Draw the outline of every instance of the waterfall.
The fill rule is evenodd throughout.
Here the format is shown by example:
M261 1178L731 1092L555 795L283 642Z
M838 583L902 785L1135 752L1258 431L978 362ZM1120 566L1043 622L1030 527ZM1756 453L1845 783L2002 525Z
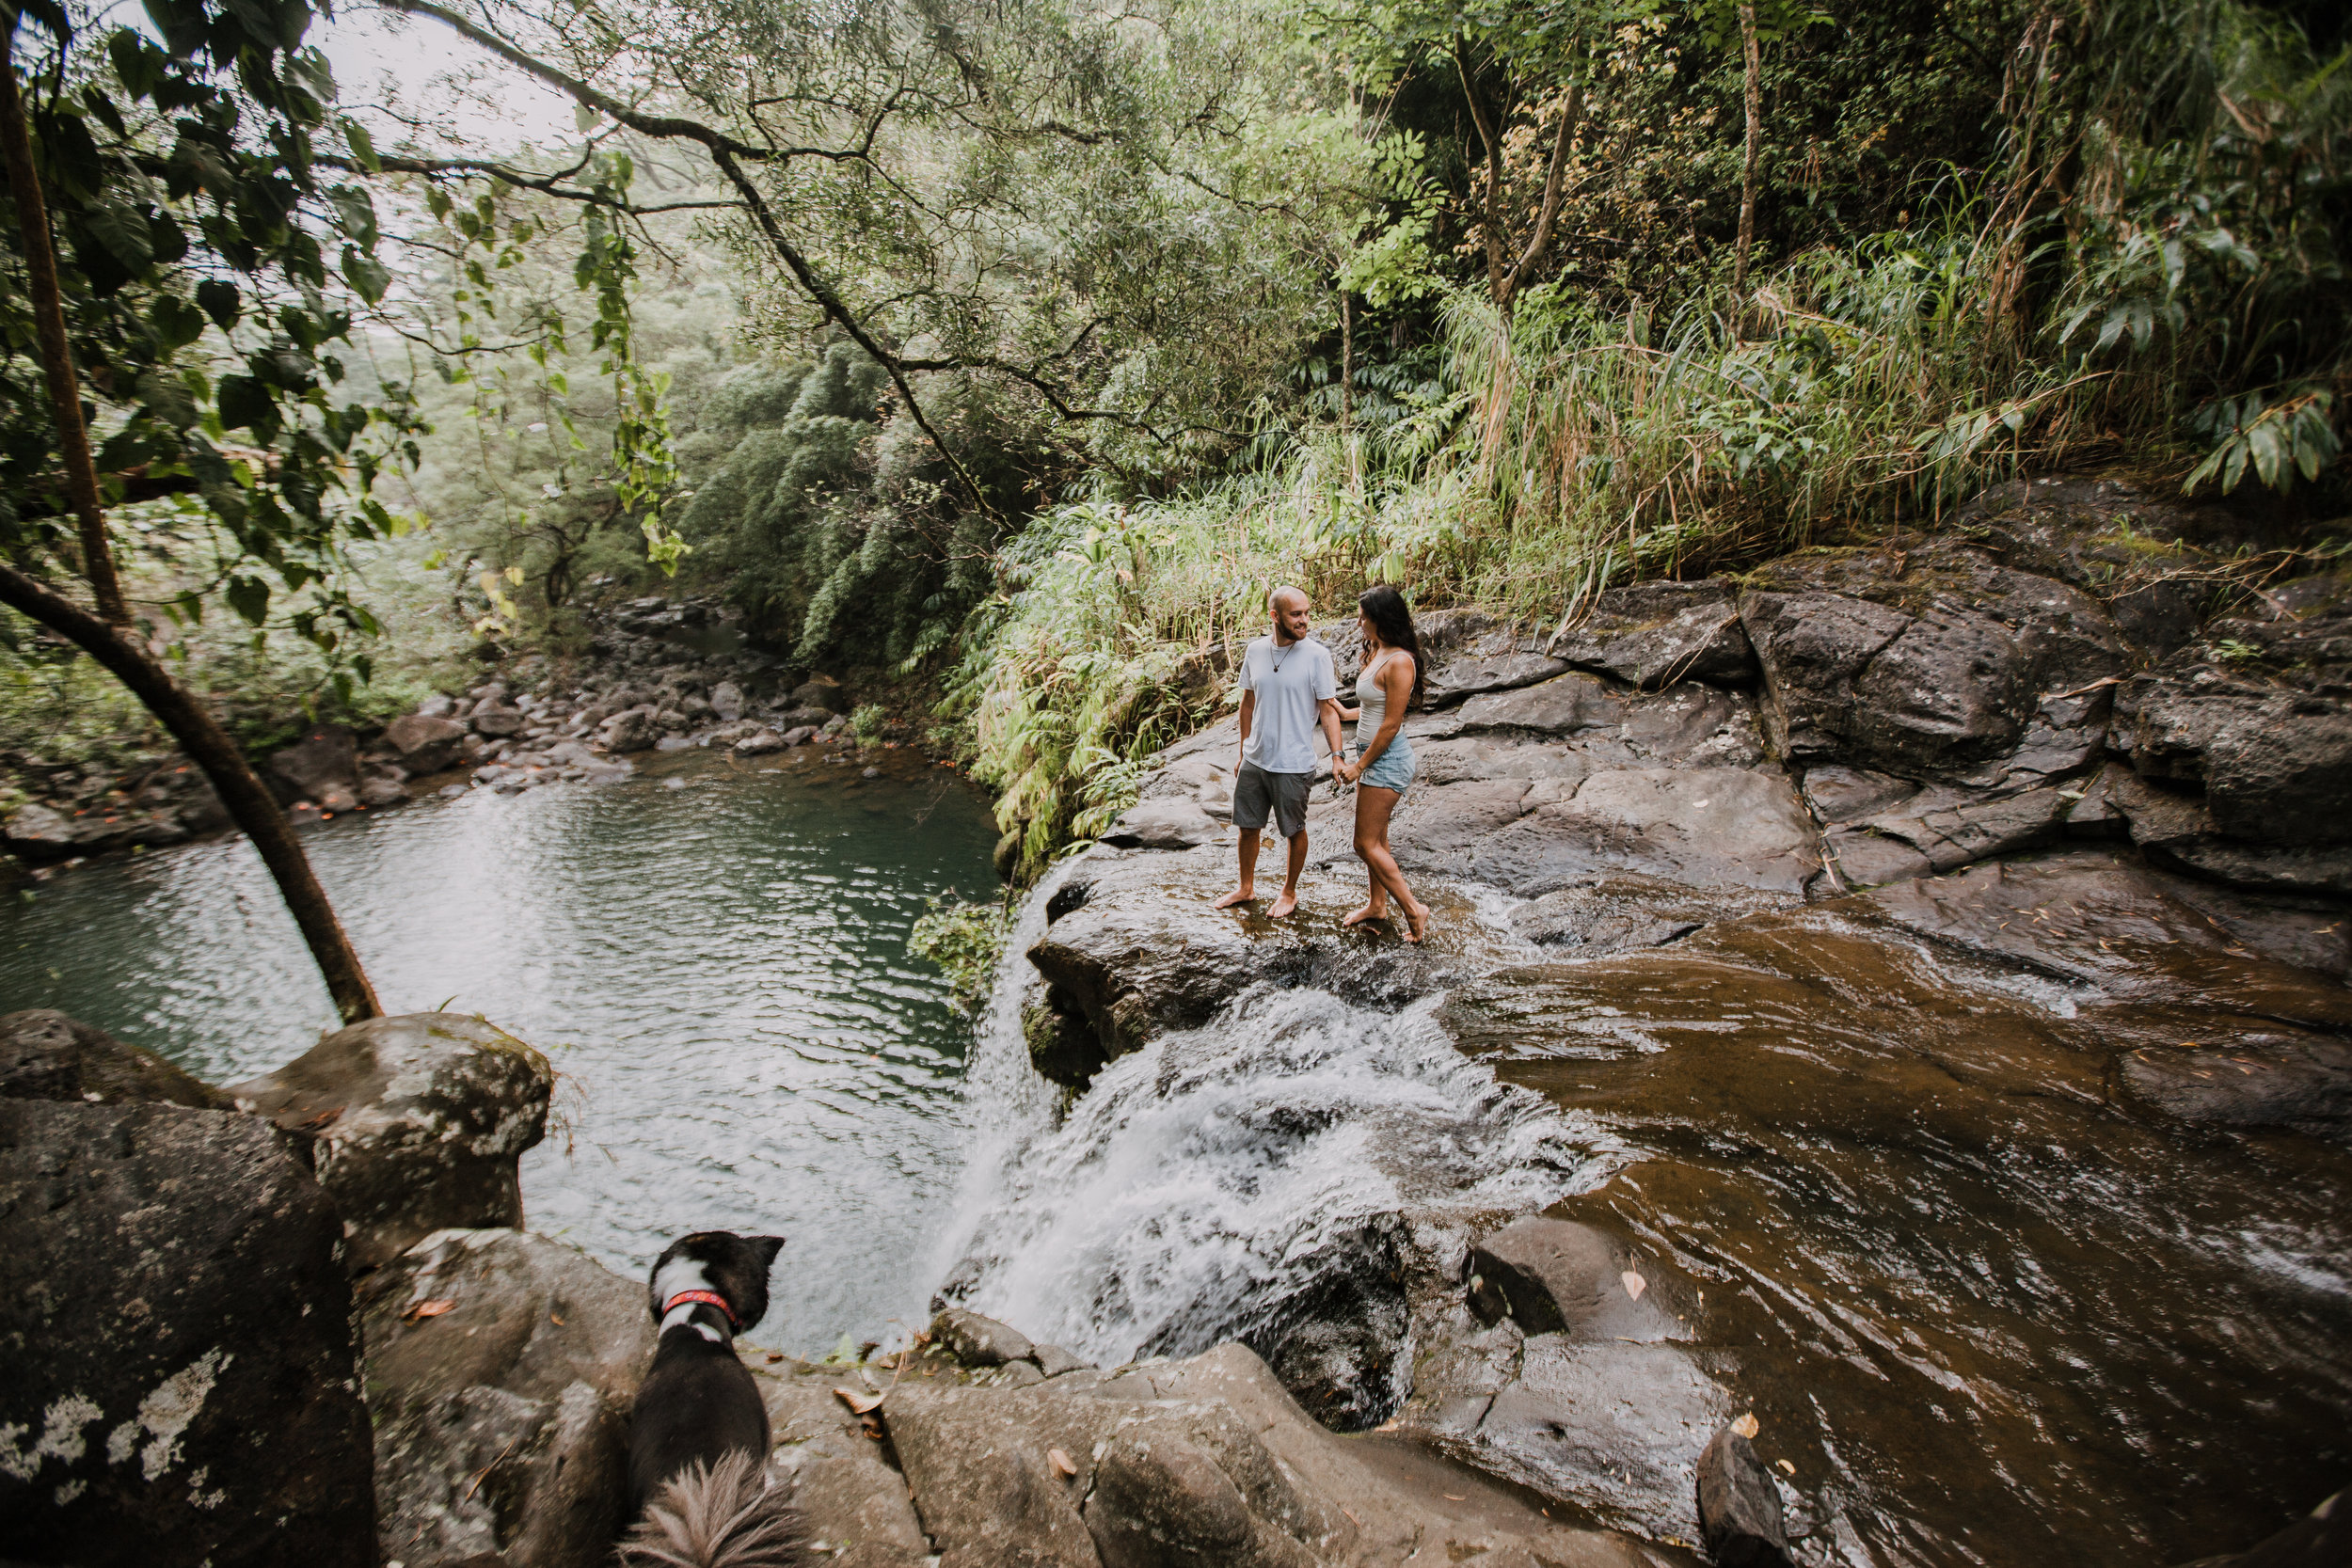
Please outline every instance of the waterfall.
M1355 1006L1322 990L1255 988L1199 1029L1166 1034L1106 1067L1057 1127L1054 1089L1028 1069L1019 1013L1038 986L1025 959L1055 882L1033 893L1009 952L972 1068L971 1103L979 1139L955 1231L957 1256L945 1291L967 1307L1107 1366L1155 1354L1186 1354L1237 1336L1260 1344L1330 1315L1333 1299L1388 1326L1361 1331L1348 1354L1360 1362L1375 1339L1387 1358L1403 1356L1405 1303L1395 1253L1414 1220L1433 1212L1525 1212L1598 1183L1623 1158L1613 1140L1459 1053L1434 1021L1435 998L1394 1014ZM1358 1302L1364 1282L1395 1296L1387 1307Z

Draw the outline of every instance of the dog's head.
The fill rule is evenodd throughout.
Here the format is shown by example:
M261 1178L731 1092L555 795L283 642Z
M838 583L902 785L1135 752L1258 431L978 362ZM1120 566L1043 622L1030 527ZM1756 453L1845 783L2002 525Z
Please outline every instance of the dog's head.
M650 1308L658 1322L663 1315L665 1304L684 1291L707 1291L724 1298L737 1333L749 1329L764 1316L769 1305L769 1273L786 1239L780 1236L743 1236L723 1230L691 1233L670 1243L653 1267L649 1291Z

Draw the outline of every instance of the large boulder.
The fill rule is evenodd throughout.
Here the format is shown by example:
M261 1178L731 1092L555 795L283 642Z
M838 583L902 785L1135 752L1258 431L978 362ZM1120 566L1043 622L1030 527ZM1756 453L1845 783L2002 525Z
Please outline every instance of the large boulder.
M239 1106L315 1139L317 1177L342 1213L353 1268L363 1270L384 1263L427 1234L448 1227L519 1227L523 1221L516 1161L543 1136L553 1078L542 1053L481 1020L450 1013L423 1013L368 1021L325 1037L309 1053L271 1073L228 1088Z
M708 700L708 708L722 722L733 722L743 718L745 703L743 691L733 681L722 680L711 691Z
M518 735L526 726L529 718L522 710L495 700L485 700L469 714L469 721L476 733L491 738L505 738Z
M350 730L339 724L323 724L310 729L298 742L271 753L267 771L290 799L307 799L328 810L349 810L357 803L358 754L356 740Z
M1107 1379L1089 1372L1025 1386L961 1386L912 1377L888 1390L878 1410L941 1568L1366 1568L1414 1560L1551 1563L1563 1568L1632 1568L1645 1558L1627 1538L1561 1525L1485 1478L1395 1438L1340 1439L1315 1424L1248 1350L1231 1343L1184 1361L1147 1363Z
M1582 617L1555 637L1546 650L1577 668L1605 672L1644 689L1657 689L1685 680L1745 684L1758 673L1755 654L1740 620L1735 586L1726 579L1712 578L1698 582L1647 582L1610 590L1600 594Z
M655 719L655 710L648 705L641 705L614 715L603 721L598 732L599 742L609 752L627 753L650 750L656 745L663 733Z
M2044 694L2075 690L2125 670L2130 653L2105 609L2086 593L2052 579L2002 566L1982 551L1950 541L1935 541L1910 551L1819 550L1800 552L1759 568L1740 599L1740 615L1759 660L1768 697L1767 722L1776 750L1790 761L1836 761L1915 776L1958 775L1994 761L2018 746Z
M627 1418L655 1341L644 1289L561 1243L509 1229L437 1231L370 1276L362 1287L367 1386L374 1417L375 1495L384 1555L418 1568L477 1561L483 1555L532 1568L594 1568L609 1560L626 1496Z
M788 698L792 707L820 710L829 715L846 714L850 706L849 695L839 683L828 677L816 676L795 688Z
M453 765L469 733L468 726L445 717L449 700L441 698L442 714L417 713L395 719L387 726L383 737L394 752L400 767L412 776L439 771Z
M202 1109L231 1109L231 1098L150 1051L116 1039L58 1011L31 1009L0 1016L0 1098L103 1103L163 1102Z
M1479 693L1519 688L1557 675L1569 669L1566 661L1545 651L1538 629L1472 610L1439 611L1422 618L1416 627L1424 654L1423 700L1430 708L1447 708Z
M359 1397L338 1214L276 1128L238 1113L148 1103L61 1103L0 1099L0 1535L11 1559L134 1568L163 1562L373 1568L377 1562L368 1410Z

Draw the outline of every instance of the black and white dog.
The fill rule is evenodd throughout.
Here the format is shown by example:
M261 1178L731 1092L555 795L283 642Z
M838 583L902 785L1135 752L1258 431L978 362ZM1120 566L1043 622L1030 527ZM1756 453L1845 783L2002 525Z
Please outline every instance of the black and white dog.
M652 1272L649 1301L660 1328L655 1357L633 1404L629 1441L631 1508L638 1521L621 1548L624 1563L679 1568L796 1568L809 1561L789 1505L766 1484L771 1426L756 1382L736 1354L732 1338L762 1319L769 1304L768 1277L784 1238L709 1231L681 1237L662 1252Z

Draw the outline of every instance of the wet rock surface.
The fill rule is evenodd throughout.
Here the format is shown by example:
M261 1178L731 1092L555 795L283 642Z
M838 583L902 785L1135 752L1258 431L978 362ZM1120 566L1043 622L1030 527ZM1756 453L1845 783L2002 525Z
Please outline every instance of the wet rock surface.
M12 1559L145 1568L156 1562L377 1564L367 1409L360 1400L338 1216L282 1133L253 1117L167 1103L88 1103L0 1099L0 1536Z
M485 1022L461 1015L426 1013L374 1020L326 1036L311 1051L270 1074L232 1085L226 1092L237 1105L313 1140L317 1177L342 1214L352 1267L363 1271L387 1261L430 1232L451 1227L519 1227L523 1220L517 1161L544 1133L554 1075L541 1053Z
M1539 644L1525 627L1449 616L1432 659L1447 676L1408 731L1421 773L1391 828L1398 861L1422 896L1461 900L1439 925L1438 960L1369 932L1393 1007L1434 996L1437 1020L1461 1050L1592 1128L1607 1167L1517 1231L1509 1212L1393 1254L1413 1351L1394 1429L1549 1498L1555 1513L1665 1541L1702 1542L1731 1561L2079 1560L2122 1565L2243 1542L2249 1497L2275 1507L2352 1464L2332 1411L2352 1392L2334 1215L2352 1202L2352 579L2339 573L2215 592L2239 550L2280 549L2293 530L2222 508L2183 505L2109 480L2035 482L1988 495L1942 535L1899 549L1806 551L1737 580L1646 586L1607 595ZM1208 1037L1266 1013L1262 997L1330 988L1337 996L1384 995L1377 958L1334 973L1339 901L1360 875L1348 846L1354 801L1319 785L1311 808L1311 891L1297 917L1207 911L1228 858L1233 733L1229 722L1165 752L1114 842L1082 864L1037 965L1060 1022L1130 1049L1169 1028ZM1565 1302L1606 1302L1611 1262L1645 1282L1612 1309L1640 1316L1587 1338ZM1295 1369L1267 1348L1277 1374L1315 1409L1311 1354Z

